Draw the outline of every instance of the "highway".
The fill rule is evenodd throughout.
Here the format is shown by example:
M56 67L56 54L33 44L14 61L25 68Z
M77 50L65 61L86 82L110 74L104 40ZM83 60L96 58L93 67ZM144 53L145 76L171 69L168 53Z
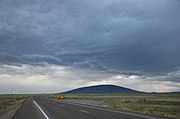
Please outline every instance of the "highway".
M144 114L134 113L122 111L115 110L107 108L103 108L97 107L71 103L65 102L56 101L50 100L45 99L36 97L29 97L22 105L19 109L15 114L12 119L160 119L159 117L146 115Z

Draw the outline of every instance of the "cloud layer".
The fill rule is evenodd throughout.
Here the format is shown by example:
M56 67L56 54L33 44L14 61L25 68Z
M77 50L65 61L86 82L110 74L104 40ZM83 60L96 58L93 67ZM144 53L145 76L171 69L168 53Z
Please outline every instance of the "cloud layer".
M104 71L84 69L84 70L77 68L60 66L56 65L49 65L47 64L42 67L43 66L21 65L22 66L14 65L1 65L0 68L1 75L0 76L0 93L10 93L14 92L19 93L44 93L61 92L80 87L81 86L88 86L100 84L113 84L131 88L137 90L149 92L156 91L160 92L171 91L176 91L180 90L180 82L174 83L173 79L171 82L168 78L175 78L170 75L172 74L176 74L179 78L180 74L180 70L179 72L173 72L167 76L160 76L148 77L133 75L116 74L112 73L108 73Z
M31 73L28 77L32 76L35 82L35 78L41 78L38 83L45 81L45 80L54 82L58 80L50 79L52 74L50 69L44 71L48 66L43 64L46 64L59 67L70 67L75 68L72 70L87 70L91 72L94 70L106 72L106 77L101 78L98 73L88 73L82 78L76 75L77 79L82 79L84 83L88 81L91 82L95 79L103 80L112 78L109 74L113 76L118 75L126 75L130 76L135 75L144 81L171 82L176 88L167 89L172 90L179 90L177 87L180 81L179 69L180 65L180 46L180 21L179 7L180 3L179 0L153 0L149 1L139 0L78 0L56 0L52 1L48 0L0 0L0 62L1 66L7 65L12 67L18 65L21 67L26 66L27 73L23 72L23 75L25 75L34 70L31 66L37 66L40 68L37 74L44 77L33 77L36 74ZM12 77L4 78L4 72L0 71L1 81L5 79L11 81ZM86 79L84 77L88 76L93 74L96 76ZM65 80L69 76L65 76L59 80ZM24 81L18 80L18 76L16 80L22 83ZM16 72L20 76L22 72ZM117 82L117 86L123 83ZM9 89L3 88L3 91ZM9 76L13 76L12 74L8 74ZM78 81L74 79L74 83ZM48 87L49 83L46 84Z

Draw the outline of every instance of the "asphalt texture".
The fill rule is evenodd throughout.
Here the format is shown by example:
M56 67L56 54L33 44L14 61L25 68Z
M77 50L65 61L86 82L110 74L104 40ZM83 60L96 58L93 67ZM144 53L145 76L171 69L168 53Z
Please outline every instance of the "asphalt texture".
M15 114L12 119L160 119L159 117L142 114L115 110L106 108L97 107L82 105L65 102L49 100L37 97L29 97L22 105L18 111Z

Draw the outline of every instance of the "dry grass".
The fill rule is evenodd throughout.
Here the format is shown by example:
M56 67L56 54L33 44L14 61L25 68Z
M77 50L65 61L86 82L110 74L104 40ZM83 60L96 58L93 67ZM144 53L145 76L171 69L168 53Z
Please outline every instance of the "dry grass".
M25 99L26 97L27 96L19 95L0 95L0 110L2 110L6 109L11 106L16 104L21 100Z

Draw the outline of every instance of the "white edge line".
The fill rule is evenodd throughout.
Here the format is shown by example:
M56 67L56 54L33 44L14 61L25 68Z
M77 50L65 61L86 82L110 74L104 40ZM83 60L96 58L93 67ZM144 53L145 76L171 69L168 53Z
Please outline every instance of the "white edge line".
M50 119L49 118L41 108L34 100L33 101L35 104L39 109L46 118L46 119Z
M148 119L160 119L162 118L157 118L149 116L148 116L137 114L126 112L122 112L114 110L106 109L98 107L95 107L87 105L77 104L69 102L62 101L64 102L61 103L65 103L73 105L85 107L92 108L99 110L112 112L117 113L125 114L133 116L140 117Z

